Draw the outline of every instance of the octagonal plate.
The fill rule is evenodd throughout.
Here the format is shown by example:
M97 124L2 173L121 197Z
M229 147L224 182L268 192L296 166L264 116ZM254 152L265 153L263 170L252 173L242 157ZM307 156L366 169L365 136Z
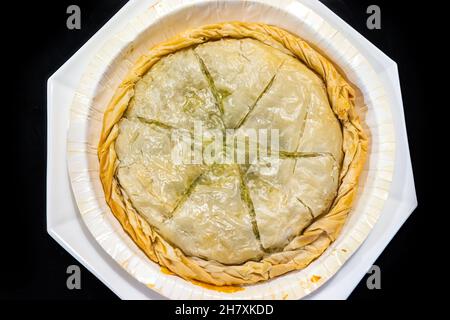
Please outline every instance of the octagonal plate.
M115 16L73 57L48 80L48 150L47 217L49 233L81 262L122 298L161 298L161 296L141 284L128 274L104 252L82 224L71 194L66 167L66 135L69 116L70 101L74 96L78 83L90 60L110 36L125 28L126 22L149 8L155 2L151 1L131 1ZM307 298L334 298L341 299L347 297L416 205L416 201L405 129L398 76L396 66L393 62L320 3L316 1L301 1L301 3L315 12L335 28L339 30L368 61L384 85L385 95L389 102L395 134L396 154L392 184L379 220L366 240L359 249L340 270L337 274Z

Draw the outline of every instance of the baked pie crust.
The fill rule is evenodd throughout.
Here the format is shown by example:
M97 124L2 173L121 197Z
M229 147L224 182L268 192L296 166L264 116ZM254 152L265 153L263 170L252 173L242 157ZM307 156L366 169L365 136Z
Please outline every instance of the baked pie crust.
M259 23L230 22L210 25L187 31L153 48L138 60L117 90L106 110L98 149L100 176L108 205L125 230L150 259L185 279L221 286L247 284L267 280L290 271L303 268L320 256L339 234L350 210L367 152L367 140L354 109L354 90L330 62L303 40L277 27ZM192 129L193 121L201 121L206 127L239 128L274 128L280 130L280 169L275 175L266 176L258 165L241 166L237 165L175 165L169 161L171 149L170 132L172 128Z

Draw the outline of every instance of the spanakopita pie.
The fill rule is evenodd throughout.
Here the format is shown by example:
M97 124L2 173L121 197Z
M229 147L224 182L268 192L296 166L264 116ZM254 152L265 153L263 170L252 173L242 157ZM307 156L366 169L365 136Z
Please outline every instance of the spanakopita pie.
M322 254L337 237L350 211L367 151L367 140L354 109L354 90L328 59L300 38L280 28L258 23L233 22L210 25L190 30L154 47L138 60L117 90L104 115L103 128L99 144L100 176L108 205L127 233L149 258L168 270L186 279L220 286L256 283L305 267ZM203 155L214 146L220 146L213 151L213 157L196 159L195 150ZM190 151L179 159L180 149ZM262 133L273 140L266 144ZM235 143L241 136L243 143Z

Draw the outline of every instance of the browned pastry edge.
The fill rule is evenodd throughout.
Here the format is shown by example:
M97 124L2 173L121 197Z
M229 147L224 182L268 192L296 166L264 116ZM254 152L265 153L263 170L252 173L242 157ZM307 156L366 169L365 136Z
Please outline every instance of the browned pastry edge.
M321 55L302 39L280 28L260 23L229 22L209 25L186 31L169 40L154 47L147 54L140 57L125 79L120 85L104 113L103 127L98 148L98 155L100 163L100 176L108 205L125 230L150 259L187 280L191 279L219 286L249 284L269 279L291 271L304 268L321 255L336 238L345 222L355 196L359 177L365 161L367 150L367 138L361 127L359 119L354 110L354 90L338 72L331 62ZM296 237L280 252L271 254L259 261L249 261L240 265L224 265L220 263L187 256L179 249L174 247L161 237L134 209L126 195L121 189L115 177L115 172L118 163L115 148L115 141L118 135L118 122L127 108L130 100L134 94L134 85L157 61L169 54L188 47L224 37L237 39L252 38L282 50L296 57L321 77L326 85L328 96L332 109L343 126L343 148L344 156L337 195L329 211L317 219L300 235Z

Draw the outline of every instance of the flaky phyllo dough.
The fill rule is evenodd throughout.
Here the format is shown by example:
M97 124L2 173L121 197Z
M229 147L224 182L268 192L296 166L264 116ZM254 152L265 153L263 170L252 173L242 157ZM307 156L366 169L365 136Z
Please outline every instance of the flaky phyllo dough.
M366 156L367 140L354 109L354 91L330 62L301 39L279 28L265 24L233 22L206 26L187 31L166 42L159 44L139 59L117 90L104 115L104 123L98 150L101 178L107 203L125 230L150 259L182 277L220 286L248 284L266 280L296 269L302 269L322 254L338 235L346 219L356 192L357 182ZM170 160L172 149L171 130L178 128L191 130L195 121L200 121L207 128L230 128L279 129L279 171L270 175L259 164L237 165L175 164Z

